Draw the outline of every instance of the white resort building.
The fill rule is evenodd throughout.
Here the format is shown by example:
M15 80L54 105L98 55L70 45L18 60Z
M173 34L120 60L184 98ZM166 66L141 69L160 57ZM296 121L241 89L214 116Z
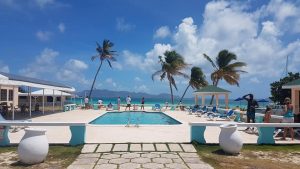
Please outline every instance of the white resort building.
M28 116L31 117L33 111L37 110L37 104L38 106L38 110L44 114L45 112L45 107L52 107L53 112L57 106L61 108L62 111L64 101L69 98L72 97L75 90L74 88L60 83L47 81L38 79L6 73L0 72L0 89L1 93L0 102L0 112L6 117L14 120L16 111L24 113L28 113ZM22 88L26 90L26 93L20 93L18 89Z

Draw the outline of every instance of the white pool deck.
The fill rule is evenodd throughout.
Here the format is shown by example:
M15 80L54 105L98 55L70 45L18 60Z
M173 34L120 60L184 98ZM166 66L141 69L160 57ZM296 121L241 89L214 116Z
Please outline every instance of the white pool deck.
M138 128L133 125L129 127L125 127L125 125L92 125L88 124L86 128L86 143L190 143L190 129L189 122L209 122L205 117L197 117L194 115L188 115L188 112L180 111L172 111L168 110L162 112L181 122L183 124L177 125L140 125ZM77 110L70 111L46 115L34 118L32 118L32 122L81 122L88 123L106 112L105 110L81 110L77 109ZM33 128L42 128L47 130L46 134L50 143L55 144L63 144L69 142L71 135L69 127L51 127L46 126L36 127ZM218 143L218 138L220 131L219 127L207 127L205 133L205 138L207 143ZM246 128L240 128L240 133L243 139L244 143L252 144L256 144L258 136L254 134L249 134L242 131ZM19 143L19 142L24 134L24 130L21 130L15 133L9 133L9 137L12 143ZM293 142L288 137L286 141L276 139L276 143L283 144L300 143L300 140L295 139ZM146 111L150 110L150 108L146 108ZM224 123L228 123L228 121L224 121Z

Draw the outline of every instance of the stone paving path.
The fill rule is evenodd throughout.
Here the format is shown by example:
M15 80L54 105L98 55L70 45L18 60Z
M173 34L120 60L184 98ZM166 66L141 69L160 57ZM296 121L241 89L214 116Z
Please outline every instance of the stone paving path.
M87 144L83 146L82 153L78 157L67 169L214 169L208 164L203 162L196 152L196 151L192 144L165 144L162 143L158 144Z

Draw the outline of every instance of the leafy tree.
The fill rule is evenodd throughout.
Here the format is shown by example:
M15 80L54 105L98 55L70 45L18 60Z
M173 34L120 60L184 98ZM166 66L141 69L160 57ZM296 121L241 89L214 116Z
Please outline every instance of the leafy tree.
M172 104L174 104L173 91L172 86L177 90L176 82L175 81L174 76L181 76L185 78L189 78L189 76L184 73L183 73L180 71L187 67L187 65L184 60L182 56L175 51L166 51L164 54L164 58L161 56L159 56L159 62L161 65L161 70L159 70L152 74L152 79L154 82L154 77L159 75L161 81L166 78L168 79L169 83L170 90L171 96L171 100Z
M290 72L289 71L288 76L287 76L283 78L278 81L276 81L270 84L271 88L271 96L270 98L273 102L277 103L284 104L284 99L287 97L291 97L291 90L289 89L282 89L282 86L287 83L300 78L300 74L298 73L292 74L294 73Z
M190 80L189 81L188 85L183 94L180 100L181 103L189 87L192 87L194 89L199 89L201 87L207 86L208 84L208 82L206 81L204 73L203 73L201 68L199 67L193 67L191 70Z
M211 74L211 79L213 83L214 86L218 86L219 81L224 79L227 83L231 85L235 85L239 86L240 73L244 73L245 71L239 69L242 67L246 66L246 63L242 62L234 62L232 61L237 60L237 56L233 53L228 51L229 50L223 50L219 52L215 62L207 55L205 53L204 56L211 64L214 69L214 70ZM214 98L214 94L211 99L210 104L212 104Z
M95 75L88 97L90 99L94 86L96 80L99 72L102 66L104 60L105 62L105 59L111 68L112 68L111 61L116 61L115 57L114 56L116 55L116 51L111 50L111 48L115 45L109 40L103 40L102 48L97 41L96 43L97 47L96 46L97 55L91 57L92 61L93 61L97 58L99 58L100 62L99 66Z

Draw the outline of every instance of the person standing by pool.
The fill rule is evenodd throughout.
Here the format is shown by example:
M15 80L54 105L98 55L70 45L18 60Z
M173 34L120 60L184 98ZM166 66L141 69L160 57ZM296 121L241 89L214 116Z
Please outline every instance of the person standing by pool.
M283 118L282 122L285 123L294 123L294 119L293 106L291 103L290 98L286 97L288 98L285 98L285 105L283 114ZM288 128L289 129L292 140L294 140L294 132L293 127L285 127L284 130L283 138L281 139L285 140L286 138Z
M117 100L117 103L118 111L120 111L120 106L121 102L120 95Z
M270 123L270 122L272 111L271 107L267 106L265 111L264 120L263 118L264 122L265 123Z
M141 102L141 110L144 110L144 105L145 101L143 96Z
M85 109L88 109L89 107L89 98L87 97L85 97L84 101L85 105Z
M167 101L165 103L166 109L167 111L168 106L168 102Z
M247 107L247 123L251 123L250 122L251 119L252 123L255 123L255 108L258 108L258 104L256 100L254 99L253 98L253 94L246 94L248 95L244 95L242 98L248 102ZM246 130L248 130L251 128L247 127Z
M100 98L98 101L98 105L99 111L101 109L103 105L103 102Z
M128 107L130 112L131 103L131 99L129 95L126 99L127 107L126 105L125 111L126 111Z

